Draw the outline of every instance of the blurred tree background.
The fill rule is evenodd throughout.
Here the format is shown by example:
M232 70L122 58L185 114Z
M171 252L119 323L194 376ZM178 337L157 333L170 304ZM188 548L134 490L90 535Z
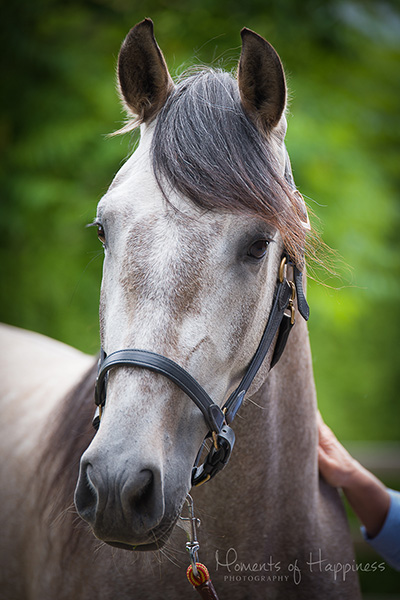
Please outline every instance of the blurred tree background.
M287 142L296 181L320 223L325 241L343 257L342 279L328 280L329 288L311 280L308 293L312 311L310 326L315 372L321 412L342 440L399 441L400 405L399 394L400 280L400 219L399 188L400 6L395 0L246 0L144 0L138 3L133 0L17 0L1 4L0 25L2 44L0 131L1 220L2 224L0 320L49 335L93 354L99 346L97 314L102 254L93 231L84 228L94 217L96 204L135 142L129 136L108 139L104 136L121 126L123 117L115 90L115 65L121 41L132 25L148 16L154 19L157 37L173 75L198 62L234 70L240 51L239 30L245 25L266 37L278 50L286 69L291 96ZM373 590L372 574L364 585ZM382 591L382 579L376 576L378 590Z

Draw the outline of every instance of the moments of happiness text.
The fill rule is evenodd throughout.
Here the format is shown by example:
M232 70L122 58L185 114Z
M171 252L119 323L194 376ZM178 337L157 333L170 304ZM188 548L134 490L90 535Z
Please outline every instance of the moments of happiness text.
M296 585L301 584L302 574L305 570L311 573L325 573L331 576L335 581L340 580L345 581L348 574L356 571L370 572L385 571L385 562L359 563L353 562L331 562L328 558L324 557L321 548L316 552L310 552L308 559L301 564L298 558L287 564L274 560L273 556L269 556L265 562L245 562L240 560L237 552L234 548L230 548L224 554L217 550L215 554L216 562L216 570L226 570L224 580L234 582L286 582L291 579Z

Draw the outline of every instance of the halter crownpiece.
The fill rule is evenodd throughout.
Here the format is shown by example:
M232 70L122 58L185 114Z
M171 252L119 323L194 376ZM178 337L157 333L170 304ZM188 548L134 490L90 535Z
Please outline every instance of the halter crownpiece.
M203 463L198 466L204 443L200 449L192 471L192 485L197 486L211 479L227 464L235 442L235 434L230 426L242 404L246 394L276 337L276 341L270 365L270 369L277 363L283 352L290 332L295 322L295 309L294 302L297 294L297 306L301 316L307 321L309 317L309 308L303 291L302 274L296 265L290 262L285 254L282 258L272 307L259 345L240 383L226 401L221 409L211 398L201 385L182 367L167 357L146 350L134 349L125 349L116 351L107 356L102 348L100 358L95 390L95 402L98 408L93 421L94 428L99 428L102 412L105 406L108 374L111 369L122 366L145 368L164 376L180 387L202 412L209 431L205 439L212 438L213 444ZM288 281L286 275L288 265L292 267L294 281Z

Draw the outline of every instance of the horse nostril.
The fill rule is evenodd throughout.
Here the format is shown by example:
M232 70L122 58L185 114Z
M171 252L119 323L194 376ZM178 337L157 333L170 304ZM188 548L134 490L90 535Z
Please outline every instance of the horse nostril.
M124 487L121 494L123 507L125 505L129 506L138 512L142 512L147 507L151 504L151 498L154 491L154 477L153 472L149 469L144 469L139 472L137 477L127 482Z
M90 523L94 523L96 509L98 502L98 498L96 490L90 479L88 472L92 465L89 463L85 464L81 464L80 474L75 492L75 497L74 499L76 508L80 516L86 521Z
M149 530L157 526L162 519L164 514L164 499L163 488L159 471L147 468L140 470L133 478L132 476L127 479L121 491L120 499L123 512L130 522L135 523L136 530Z

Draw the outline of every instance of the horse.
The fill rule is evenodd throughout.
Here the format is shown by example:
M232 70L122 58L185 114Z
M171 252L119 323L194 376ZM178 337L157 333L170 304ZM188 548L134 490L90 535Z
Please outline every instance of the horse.
M306 321L306 302L301 287L308 222L304 202L295 185L285 144L287 91L282 63L274 48L257 33L244 28L237 77L218 69L197 69L174 83L155 39L152 22L148 18L131 29L118 56L119 91L129 116L126 131L140 126L140 142L99 203L94 224L105 252L100 302L101 362L57 341L9 326L2 326L1 397L1 558L0 597L5 600L171 599L191 597L192 591L184 573L194 557L206 565L220 599L354 599L361 598L345 511L338 492L319 477L317 461L317 407ZM197 537L188 535L187 523L196 526Z

